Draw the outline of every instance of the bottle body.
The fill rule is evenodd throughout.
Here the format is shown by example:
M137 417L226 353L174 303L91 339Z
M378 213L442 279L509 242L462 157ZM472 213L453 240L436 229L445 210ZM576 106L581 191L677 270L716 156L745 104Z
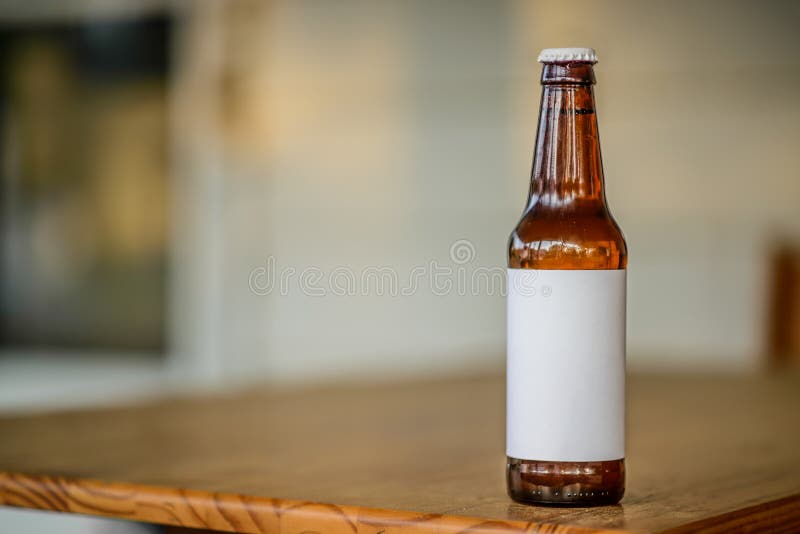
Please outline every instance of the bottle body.
M624 443L625 397L625 277L628 257L624 236L607 209L594 103L592 62L580 61L571 63L545 63L542 81L544 86L529 197L523 216L509 238L507 481L508 493L515 501L529 503L580 506L618 503L625 487Z

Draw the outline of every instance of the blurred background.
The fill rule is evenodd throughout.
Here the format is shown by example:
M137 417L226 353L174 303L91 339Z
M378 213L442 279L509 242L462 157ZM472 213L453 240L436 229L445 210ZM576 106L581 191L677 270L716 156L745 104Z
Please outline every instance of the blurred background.
M609 203L629 242L628 356L632 372L755 372L800 362L800 4L789 1L439 1L130 1L71 0L63 2L0 2L0 413L115 403L176 391L270 383L381 380L437 374L500 372L504 363L505 303L488 285L459 291L459 276L504 269L506 240L526 201L540 95L538 53L543 47L592 46L598 51L596 95ZM444 292L425 276L412 288L415 274L450 268L453 287Z

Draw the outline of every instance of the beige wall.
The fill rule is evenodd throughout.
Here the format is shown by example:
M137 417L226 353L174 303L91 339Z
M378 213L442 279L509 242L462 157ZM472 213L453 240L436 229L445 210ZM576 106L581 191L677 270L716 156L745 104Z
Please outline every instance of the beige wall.
M469 239L478 255L467 267L505 265L505 241L525 201L539 95L537 53L544 46L595 46L600 56L597 91L609 200L631 244L629 356L633 366L753 366L761 346L764 300L764 257L774 232L800 234L799 128L797 7L781 2L350 2L234 3L223 18L220 129L220 184L214 199L220 279L213 324L225 375L297 378L431 372L501 366L504 349L504 300L498 296L436 295L424 286L412 296L306 296L295 287L286 295L257 296L248 288L248 277L272 255L279 269L317 267L327 274L337 267L391 266L403 281L414 267L435 260L450 267L449 248L458 239ZM201 141L194 150L209 154Z
M243 32L229 35L228 50L233 59L241 53L252 60L232 69L225 119L226 128L225 251L222 344L230 355L225 361L235 374L252 373L254 367L274 378L385 373L407 373L498 365L503 353L504 307L500 297L438 296L424 287L411 295L307 296L294 284L287 295L256 296L248 288L248 276L272 254L279 268L319 267L326 274L338 267L349 267L359 276L368 267L392 267L404 283L415 266L427 266L432 259L448 265L450 245L459 239L472 240L482 263L502 265L505 241L523 199L511 192L508 79L510 12L484 2L465 2L457 9L445 3L284 3L256 13L247 9L234 12L229 20Z

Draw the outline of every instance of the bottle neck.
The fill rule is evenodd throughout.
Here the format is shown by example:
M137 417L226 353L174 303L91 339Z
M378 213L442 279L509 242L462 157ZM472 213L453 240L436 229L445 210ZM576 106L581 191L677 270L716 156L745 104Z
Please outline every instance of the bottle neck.
M528 208L541 210L602 212L606 211L602 165L593 91L594 75L590 64L547 64L544 68L542 78L543 90L532 174Z

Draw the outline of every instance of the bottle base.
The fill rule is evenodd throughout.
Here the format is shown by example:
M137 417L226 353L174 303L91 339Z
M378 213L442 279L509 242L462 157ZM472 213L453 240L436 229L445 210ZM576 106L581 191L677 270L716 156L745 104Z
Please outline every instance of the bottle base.
M550 462L531 460L525 460L507 457L507 487L509 496L515 501L525 504L556 506L595 506L616 504L622 499L625 489L625 472L624 459L596 462Z

